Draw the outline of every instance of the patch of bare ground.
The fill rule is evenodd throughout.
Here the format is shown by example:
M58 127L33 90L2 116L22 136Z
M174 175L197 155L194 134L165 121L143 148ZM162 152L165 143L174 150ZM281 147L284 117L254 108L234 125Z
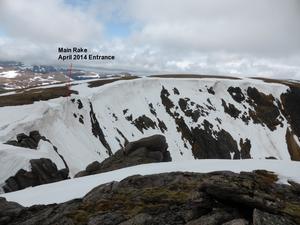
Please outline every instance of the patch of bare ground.
M267 83L276 83L286 85L290 87L300 88L300 81L298 82L290 80L274 79L270 78L256 77L251 77L251 79L254 79L261 80Z
M11 106L24 105L31 104L37 101L44 101L60 97L66 97L70 95L71 94L78 94L78 92L73 90L69 90L67 86L62 86L60 87L41 88L39 89L30 89L19 92L15 94L0 96L0 107L7 106Z
M99 80L91 81L88 83L88 87L93 88L93 87L97 87L107 84L117 81L124 80L128 80L137 79L141 77L135 76L125 76L123 77L118 77L110 79L103 79Z
M241 79L237 77L227 76L211 75L210 75L190 74L163 74L159 75L152 75L148 77L165 78L197 78L201 79L206 78L211 78L226 79L230 79L239 80Z

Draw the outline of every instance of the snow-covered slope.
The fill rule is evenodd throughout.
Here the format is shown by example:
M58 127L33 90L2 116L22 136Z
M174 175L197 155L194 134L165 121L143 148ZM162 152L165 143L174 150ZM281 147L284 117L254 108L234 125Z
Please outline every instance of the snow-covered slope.
M85 177L62 181L50 184L43 185L14 192L0 195L0 197L4 197L9 201L13 201L25 206L30 206L40 204L62 203L75 198L81 198L96 186L113 181L119 181L129 176L136 175L144 175L155 174L178 171L189 172L199 172L204 173L214 171L231 171L236 172L245 171L249 172L258 169L262 169L274 172L279 175L279 183L286 183L289 179L300 183L300 177L298 172L300 169L300 163L296 162L286 162L282 161L278 162L274 160L255 160L249 159L247 160L241 160L233 163L229 160L201 160L159 163L147 164L135 166L100 174ZM66 191L66 188L70 188L71 187L72 191Z
M133 141L154 134L162 134L166 137L173 162L178 161L211 158L234 159L264 159L270 157L286 161L291 161L291 146L295 149L299 148L299 138L293 122L295 118L289 115L287 100L283 97L292 91L288 85L281 83L269 83L259 80L247 79L191 78L187 79L177 78L168 79L158 78L139 78L141 79L117 81L100 86L85 82L72 86L73 90L79 92L68 97L63 97L46 101L34 102L34 104L4 107L0 107L0 143L16 139L17 134L23 133L27 134L35 130L48 139L51 143L41 141L37 149L30 149L1 144L0 149L0 184L5 182L8 177L13 176L20 168L30 169L29 158L50 158L60 168L64 167L63 161L54 150L53 145L66 162L70 170L71 177L95 160L101 161L122 147L126 140Z

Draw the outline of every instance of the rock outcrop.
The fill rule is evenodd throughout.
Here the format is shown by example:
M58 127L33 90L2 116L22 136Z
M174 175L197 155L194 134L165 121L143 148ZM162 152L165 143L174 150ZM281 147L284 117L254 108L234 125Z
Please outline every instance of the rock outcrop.
M32 131L28 134L30 135L27 135L23 133L21 133L16 136L16 140L10 140L5 143L6 144L8 144L20 147L28 148L33 149L37 149L39 141L42 139L42 140L46 140L46 138L40 135L41 134L37 131Z
M10 177L4 182L4 186L2 188L4 192L10 192L20 190L28 187L35 186L43 184L50 183L70 178L69 177L69 169L67 164L62 155L58 151L57 147L52 144L50 140L40 134L38 130L33 130L27 135L23 133L16 134L16 140L10 140L5 143L10 145L37 150L40 140L48 142L52 145L53 149L61 159L65 165L65 169L58 170L56 165L49 159L44 158L38 159L34 159L30 160L31 171L27 171L21 168L15 175Z
M162 135L154 135L149 137L143 138L137 141L127 143L124 149L119 150L111 156L100 163L100 162L96 161L88 165L84 171L82 171L75 175L75 177L79 177L89 175L96 174L109 171L131 166L148 163L160 162L164 162L171 161L171 157L169 152L165 137Z
M31 171L27 171L23 169L19 170L15 175L9 178L5 181L5 185L2 187L5 192L10 192L20 190L28 187L55 182L63 180L68 179L68 175L69 171L67 168L58 170L56 165L50 159L43 158L39 159L34 159L30 160L31 167Z
M0 224L2 225L6 224L10 221L16 216L18 215L23 208L22 206L17 203L13 202L9 202L4 198L0 197Z
M239 174L226 171L224 172L214 172L205 174L176 172L144 176L136 175L125 179L119 182L113 182L96 187L81 199L72 200L62 204L42 205L24 208L4 200L0 198L0 225L33 225L37 224L42 225L58 224L71 225L99 225L132 225L136 224L143 225L158 225L162 224L169 225L244 225L248 224L259 225L284 225L293 225L300 224L300 207L299 186L295 185L277 184L277 176L272 173L265 171L244 172Z

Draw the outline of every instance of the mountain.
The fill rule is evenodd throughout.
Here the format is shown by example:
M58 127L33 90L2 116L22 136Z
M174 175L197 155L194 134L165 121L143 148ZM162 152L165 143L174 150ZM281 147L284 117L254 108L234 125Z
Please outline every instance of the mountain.
M198 173L178 172L154 174L145 176L138 175L127 177L121 181L117 178L124 177L129 170L140 169L142 173L153 172L153 167L143 165L138 168L127 168L122 171L117 171L46 185L22 191L15 193L20 199L27 199L26 205L30 205L35 202L49 202L68 198L76 193L77 198L59 204L37 205L25 207L15 202L8 201L0 196L0 225L7 225L49 225L58 224L73 225L77 224L98 225L149 225L172 224L185 225L215 225L219 224L226 225L266 225L270 224L283 225L295 225L300 223L300 215L299 211L300 203L299 193L300 187L291 181L289 185L277 183L278 178L275 174L261 170L250 172L233 173L228 171L205 173ZM110 178L115 181L95 187L83 196L77 193L86 187L90 187L97 182L107 182ZM9 199L14 197L8 195L4 196ZM190 170L196 163L191 163ZM159 168L165 167L160 163ZM188 168L188 162L184 168ZM179 166L184 165L179 162Z
M299 175L300 145L300 85L299 81L191 75L162 75L143 77L129 75L90 80L73 80L69 82L9 91L0 94L0 182L1 192L7 192L0 195L0 224L40 224L44 225L57 224L86 224L90 225L103 224L189 224L224 224L228 225L241 224L266 225L272 220L273 224L292 225L300 223ZM42 73L41 67L34 67L35 72Z
M179 76L149 77L140 78L134 77L73 82L71 86L63 84L38 88L33 88L18 92L6 93L0 97L0 138L1 144L0 149L1 159L0 182L4 185L9 177L14 176L19 172L29 171L32 166L30 159L49 158L49 168L57 167L57 171L65 169L69 172L67 177L72 177L80 171L84 170L89 164L95 161L102 161L130 142L156 134L162 134L166 139L172 161L203 159L272 159L289 161L294 160L300 160L299 139L300 135L299 102L300 98L299 83L290 81L284 81L259 79L207 77L192 75Z
M26 65L20 62L8 61L0 61L0 93L9 90L21 89L39 86L43 86L53 84L64 83L69 82L75 80L82 80L102 78L114 76L121 76L128 75L127 73L119 72L112 72L104 71L96 72L87 70L87 68L68 68L60 66L38 65Z

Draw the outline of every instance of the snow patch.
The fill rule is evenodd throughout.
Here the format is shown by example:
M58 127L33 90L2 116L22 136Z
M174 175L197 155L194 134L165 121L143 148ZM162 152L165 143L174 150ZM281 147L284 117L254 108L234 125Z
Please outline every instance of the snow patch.
M121 169L109 172L84 177L72 179L25 189L23 190L0 195L0 197L4 197L9 201L13 201L25 206L30 206L38 204L45 204L60 203L77 198L81 198L96 186L113 181L119 181L129 176L140 174L141 175L147 175L178 171L187 172L196 172L203 173L215 171L234 171L232 172L251 171L261 169L272 171L279 175L280 179L280 182L285 182L289 179L300 183L300 176L298 171L300 171L300 162L289 162L274 160L250 160L199 160L161 163L145 164ZM72 187L72 191L65 191L70 187Z
M12 70L11 71L7 71L3 72L0 73L0 77L8 78L11 79L9 78L14 78L20 75L18 72L19 71Z

